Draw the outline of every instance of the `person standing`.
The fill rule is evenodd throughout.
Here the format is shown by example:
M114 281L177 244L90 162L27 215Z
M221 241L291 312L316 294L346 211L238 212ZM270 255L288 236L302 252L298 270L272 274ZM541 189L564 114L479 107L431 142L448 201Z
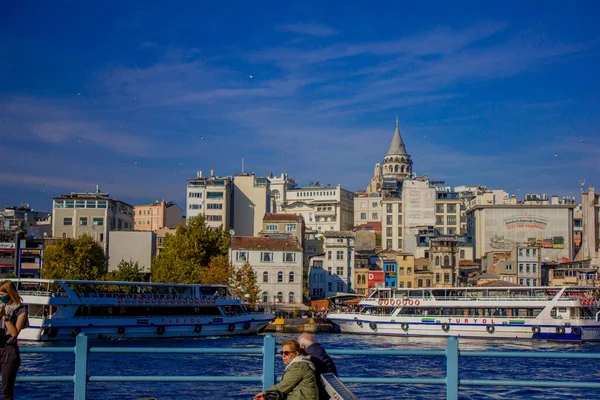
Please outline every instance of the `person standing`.
M319 400L319 395L314 370L315 368L310 359L302 349L297 341L293 340L287 340L282 345L282 349L281 353L284 364L287 365L283 374L280 382L270 387L265 391L254 396L254 400L269 400L273 399L298 400Z
M298 342L303 350L309 355L312 362L315 366L315 372L317 384L319 391L319 400L325 400L330 398L321 380L321 374L328 373L332 373L337 377L337 370L334 362L321 345L317 343L312 335L308 333L303 333L298 337Z
M0 368L2 376L2 400L12 400L14 395L14 388L17 372L20 366L20 354L17 342L18 336L22 329L28 327L28 316L27 307L21 303L21 299L16 289L14 282L8 280L0 283Z

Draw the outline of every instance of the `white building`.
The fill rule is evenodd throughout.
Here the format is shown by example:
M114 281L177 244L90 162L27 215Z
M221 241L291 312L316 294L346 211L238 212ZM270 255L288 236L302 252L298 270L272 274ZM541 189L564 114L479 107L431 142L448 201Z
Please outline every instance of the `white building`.
M585 260L590 259L592 266L600 266L600 194L595 191L594 187L589 187L587 192L582 193L582 232L581 248L578 256L578 260Z
M517 271L518 275L518 283L523 286L541 286L541 248L532 246L526 247L520 247L519 245L517 255L517 263L518 267Z
M354 194L338 185L334 187L329 185L321 186L318 182L307 187L297 187L293 179L282 173L281 177L270 177L274 208L279 213L289 213L302 215L307 229L319 232L350 230L354 227Z
M208 226L215 228L222 226L226 229L231 228L232 186L231 177L216 177L211 169L210 177L202 177L202 171L198 171L197 178L187 179L186 198L186 216L188 220L199 215L204 215Z
M354 232L348 231L343 232L324 232L324 238L323 249L324 253L323 262L323 269L327 274L325 277L325 298L340 293L353 293L353 278L354 252ZM314 264L315 260L310 261ZM315 276L318 272L319 271L315 271Z
M109 251L108 268L108 272L115 271L121 261L130 262L137 262L141 272L150 273L152 260L156 255L156 233L151 231L111 231L109 235L111 245Z
M232 236L230 246L229 257L235 268L241 267L245 262L249 262L256 274L261 293L260 300L265 307L301 307L304 283L303 278L303 261L302 248L296 237L290 236L283 238L253 237Z

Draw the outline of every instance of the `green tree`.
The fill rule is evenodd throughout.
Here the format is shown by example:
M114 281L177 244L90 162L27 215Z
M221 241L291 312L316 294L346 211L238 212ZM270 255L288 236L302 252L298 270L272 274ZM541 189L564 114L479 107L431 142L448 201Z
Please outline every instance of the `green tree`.
M228 285L233 275L233 267L229 260L227 255L218 255L211 260L207 269L203 273L201 277L201 283L206 284L221 284Z
M116 270L112 271L106 278L111 281L130 282L139 282L144 281L144 274L137 261L126 261L122 259L118 265Z
M214 257L227 254L229 243L229 233L222 228L214 229L206 225L204 216L200 215L190 220L186 226L180 224L174 235L167 234L163 242L163 249L157 258L153 260L151 270L153 282L176 283L196 283L201 282L202 275L208 267L209 263Z
M255 271L247 261L243 266L234 271L229 283L231 293L252 305L256 304L260 295L260 288L258 284L258 280Z
M107 260L102 246L89 235L84 235L78 238L57 239L56 244L47 246L44 252L43 257L44 266L41 272L41 276L46 279L96 280L101 279L104 274Z

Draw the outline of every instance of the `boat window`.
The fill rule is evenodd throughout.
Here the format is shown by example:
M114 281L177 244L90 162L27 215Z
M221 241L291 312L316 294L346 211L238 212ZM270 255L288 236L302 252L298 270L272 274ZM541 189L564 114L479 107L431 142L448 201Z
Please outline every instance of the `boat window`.
M44 309L43 305L33 304L29 304L28 307L28 313L29 317L40 317L45 316L44 313Z
M154 305L150 307L141 307L135 306L127 307L123 306L118 308L118 313L114 307L98 306L80 306L75 313L75 317L95 317L118 316L124 317L133 316L175 316L179 317L196 316L206 316L223 315L218 307L198 307L190 306L184 307L158 306Z

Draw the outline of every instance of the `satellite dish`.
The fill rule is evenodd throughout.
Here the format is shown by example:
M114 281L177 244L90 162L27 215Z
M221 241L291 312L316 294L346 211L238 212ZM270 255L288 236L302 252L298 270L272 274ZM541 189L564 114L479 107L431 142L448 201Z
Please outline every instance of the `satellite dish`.
M235 234L235 232L232 228L229 232L230 236L234 236Z

